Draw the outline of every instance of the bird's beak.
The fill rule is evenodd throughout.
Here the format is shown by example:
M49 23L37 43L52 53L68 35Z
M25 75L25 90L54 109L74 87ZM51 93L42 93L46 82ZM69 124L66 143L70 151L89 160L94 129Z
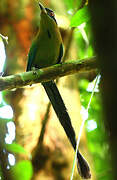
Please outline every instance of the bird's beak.
M46 10L43 5L39 2L39 4L41 12L46 13L47 14Z

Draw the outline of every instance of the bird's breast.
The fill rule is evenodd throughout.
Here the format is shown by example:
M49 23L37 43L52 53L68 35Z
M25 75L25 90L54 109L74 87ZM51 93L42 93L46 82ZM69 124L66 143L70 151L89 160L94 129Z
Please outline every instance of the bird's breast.
M38 45L35 61L35 65L39 67L40 68L46 67L56 64L58 61L58 59L60 51L60 46L62 42L61 37L59 32L53 33L48 29L47 29L45 33L44 31L41 35L40 33L39 36L37 39L37 47Z

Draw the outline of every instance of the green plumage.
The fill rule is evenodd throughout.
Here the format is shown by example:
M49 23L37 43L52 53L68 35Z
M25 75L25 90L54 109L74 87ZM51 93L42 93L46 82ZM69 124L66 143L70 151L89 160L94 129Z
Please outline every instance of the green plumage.
M27 71L31 70L32 67L36 67L41 68L50 66L55 64L59 62L60 61L63 54L63 49L61 36L57 25L55 21L49 16L47 16L47 14L42 12L41 15L40 28L38 33L37 34L37 35L33 41L29 52L29 56L27 68Z
M61 59L63 55L63 49L62 40L57 23L52 10L45 8L40 4L39 3L41 11L40 26L39 31L37 35L33 41L29 52L28 59L27 71L31 70L33 68L42 68L50 66L61 62ZM56 85L53 81L48 81L50 82L43 82L42 84L49 98L57 116L66 133L66 134L70 141L75 151L76 147L76 143L75 132L72 126L70 118L64 103ZM86 179L91 177L90 176L90 170L88 165L86 161L80 153L79 150L77 154L78 166L78 170L81 176Z

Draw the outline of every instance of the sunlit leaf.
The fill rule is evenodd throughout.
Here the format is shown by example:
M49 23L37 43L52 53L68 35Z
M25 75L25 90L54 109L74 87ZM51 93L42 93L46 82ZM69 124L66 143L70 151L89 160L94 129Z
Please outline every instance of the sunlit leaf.
M10 172L11 172L12 180L30 180L33 174L33 170L31 162L27 160L23 160L23 161L18 162L15 166L11 167Z
M26 154L28 153L26 151L21 145L14 143L10 144L4 144L4 148L8 151L13 153Z
M77 11L77 13L72 17L70 26L72 27L76 27L80 25L85 22L88 22L90 19L90 15L88 9L88 8L86 5L85 7Z

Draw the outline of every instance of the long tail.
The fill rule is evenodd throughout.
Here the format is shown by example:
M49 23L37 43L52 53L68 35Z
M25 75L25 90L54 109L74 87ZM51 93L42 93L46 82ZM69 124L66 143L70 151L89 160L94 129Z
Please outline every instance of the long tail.
M58 118L66 133L66 134L70 141L74 149L74 152L76 149L76 141L75 132L72 126L71 121L71 120L68 113L64 103L61 96L55 83L53 82L55 81L48 81L50 82L46 82L42 83L43 86L48 96L55 111ZM91 178L91 176L90 169L88 164L78 150L77 155L77 165L79 173L81 176L81 177L86 179Z

